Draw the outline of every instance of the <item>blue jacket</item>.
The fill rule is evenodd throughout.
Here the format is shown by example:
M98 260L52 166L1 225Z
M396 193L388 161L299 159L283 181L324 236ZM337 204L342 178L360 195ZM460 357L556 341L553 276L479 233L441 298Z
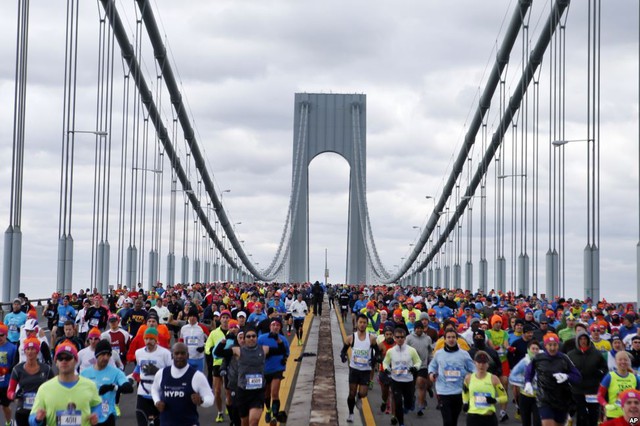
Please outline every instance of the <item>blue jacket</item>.
M475 366L468 352L464 350L459 349L453 352L447 352L444 348L437 351L433 359L428 368L428 372L437 374L436 381L436 390L439 395L453 395L462 394L464 380L467 374L475 372Z

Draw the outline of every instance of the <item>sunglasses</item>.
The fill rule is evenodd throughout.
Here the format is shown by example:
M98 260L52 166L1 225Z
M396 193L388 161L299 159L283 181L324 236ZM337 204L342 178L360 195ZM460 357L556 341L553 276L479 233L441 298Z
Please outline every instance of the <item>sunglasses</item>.
M98 337L89 337L88 340L100 340L100 338Z
M249 339L253 338L257 338L257 335L255 334L251 334L253 335L245 335L245 338L249 338Z
M7 335L5 334L0 334L0 337L4 337Z
M59 354L56 358L57 361L68 362L72 360L74 358L70 355L64 354Z
M394 336L395 339L405 339L405 336Z

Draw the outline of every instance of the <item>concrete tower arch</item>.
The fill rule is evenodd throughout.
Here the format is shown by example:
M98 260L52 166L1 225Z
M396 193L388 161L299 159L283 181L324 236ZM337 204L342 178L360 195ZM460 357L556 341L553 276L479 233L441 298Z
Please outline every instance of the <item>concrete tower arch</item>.
M346 278L348 284L365 283L367 275L367 265L364 234L363 212L360 200L365 198L366 180L366 98L365 94L319 94L297 93L295 97L293 167L292 191L294 200L289 253L289 282L303 282L309 280L309 200L308 167L314 157L325 152L337 153L347 161L350 167ZM362 191L361 197L358 196L358 191Z

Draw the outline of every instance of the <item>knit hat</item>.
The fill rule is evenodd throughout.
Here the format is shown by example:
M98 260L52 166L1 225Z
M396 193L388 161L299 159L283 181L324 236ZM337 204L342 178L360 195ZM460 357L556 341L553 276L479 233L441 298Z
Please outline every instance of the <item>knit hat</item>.
M144 339L151 338L155 339L157 342L158 338L158 332L156 328L152 327L148 327L145 331L143 337Z
M396 309L395 311L394 309L393 316L396 317L400 317L404 316L402 314L402 310L398 309Z
M230 311L225 309L226 310L224 310L220 312L220 316L227 315L230 319L231 315Z
M230 329L235 328L239 328L239 324L237 320L231 319L230 321L229 319L228 328Z
M78 358L78 352L76 347L71 341L67 340L65 340L56 347L54 359L58 360L57 359L60 353L66 353L72 355L73 357L77 362Z
M638 390L634 389L628 389L619 393L618 398L619 399L622 406L624 406L625 402L629 399L632 398L638 400L640 400L640 393Z
M491 326L492 326L497 322L503 323L502 322L502 317L498 315L493 315L491 318Z
M553 333L548 333L544 336L543 340L545 345L549 343L553 343L554 342L559 344L560 342L560 340L557 334Z
M0 334L8 335L8 328L4 323L0 323Z
M101 339L97 344L95 350L95 357L98 358L98 356L106 353L111 354L112 352L112 347L109 341L105 339Z
M370 302L367 302L366 306L367 310L369 308L375 309L375 303L373 301L368 301Z
M87 335L88 340L89 339L94 338L98 338L98 340L101 336L101 333L99 329L95 327L91 328L93 329L90 329Z
M40 349L41 344L40 340L36 337L29 337L24 340L23 345L23 349L32 348L34 348L39 351Z

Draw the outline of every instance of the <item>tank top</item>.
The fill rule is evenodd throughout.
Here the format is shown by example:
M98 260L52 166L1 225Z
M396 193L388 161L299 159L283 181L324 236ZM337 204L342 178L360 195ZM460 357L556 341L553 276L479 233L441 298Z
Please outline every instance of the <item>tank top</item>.
M636 376L632 372L628 372L625 377L620 376L616 371L610 371L611 381L608 388L608 403L607 407L616 407L614 408L606 408L606 416L609 418L615 418L623 416L623 412L618 400L619 393L627 389L635 389L637 384Z
M194 392L192 385L192 380L196 370L190 365L184 375L179 378L174 378L171 374L171 367L167 367L162 370L161 393L161 398L165 403L165 409L160 415L161 424L166 426L181 425L199 425L199 419L196 405L191 401L191 396Z
M367 333L364 340L359 340L357 333L353 333L353 343L350 363L350 367L357 370L364 371L370 371L371 367L370 362L371 356L370 339Z
M245 346L240 347L240 357L238 361L238 387L244 390L252 390L263 389L265 385L264 374L263 375L264 370L265 358L263 349L261 345L257 345L251 349Z
M385 339L384 341L383 339L382 344L384 346L384 350L382 354L383 359L385 355L388 350L395 346L395 342L394 342L390 344L387 343ZM380 371L382 372L384 371L384 367L383 363L380 363Z
M483 379L476 378L476 374L472 374L470 378L469 387L469 408L468 413L473 414L486 415L495 413L495 406L486 401L486 397L496 397L496 391L494 386L492 383L492 378L491 374L487 374Z

